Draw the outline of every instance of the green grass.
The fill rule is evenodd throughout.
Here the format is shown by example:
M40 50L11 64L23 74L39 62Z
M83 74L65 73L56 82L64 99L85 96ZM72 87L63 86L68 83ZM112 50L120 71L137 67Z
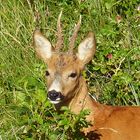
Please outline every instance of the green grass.
M55 38L57 18L61 10L63 11L62 22L64 36L65 50L67 47L68 39L72 33L73 27L78 20L80 15L82 15L82 24L77 41L77 45L87 33L89 31L95 31L97 42L97 49L96 54L91 64L89 64L85 73L85 77L89 82L89 89L92 94L96 94L99 101L106 104L119 105L140 105L140 23L140 11L137 10L138 0L129 1L125 0L124 1L108 0L105 1L101 0L96 1L94 0L74 0L72 1L66 0L0 0L0 69L0 139L4 140L35 139L78 139L75 134L78 134L78 129L83 126L87 125L84 120L85 112L78 117L66 110L66 114L59 116L54 110L54 109L46 99L46 90L44 76L44 72L46 68L45 64L36 58L32 43L32 35L36 25L34 14L38 11L41 15L39 25L42 30L51 41L55 43L56 38ZM116 20L116 15L121 15L122 19L119 24ZM70 125L69 120L74 123ZM109 58L109 54L111 54L112 58ZM69 118L65 121L65 117Z

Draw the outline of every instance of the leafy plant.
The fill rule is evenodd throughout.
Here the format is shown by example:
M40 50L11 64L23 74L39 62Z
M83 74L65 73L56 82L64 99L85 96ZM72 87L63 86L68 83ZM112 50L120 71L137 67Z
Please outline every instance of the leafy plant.
M36 27L37 23L35 22L36 14L40 14L39 26L50 40L54 43L57 18L61 10L63 11L62 22L64 37L64 50L67 49L68 40L72 33L74 25L78 20L80 15L82 15L82 24L76 44L76 50L78 44L88 31L94 31L96 36L97 44L97 50L94 58L83 73L83 75L87 80L89 85L89 89L91 93L96 95L99 101L105 104L118 105L140 105L140 42L140 35L139 31L140 27L139 22L140 17L139 4L138 0L129 1L105 0L106 1L100 0L96 1L90 0L75 0L71 1L65 0L29 0L25 1L21 0L0 0L0 5L1 9L0 16L0 23L1 27L0 34L0 97L0 137L2 140L25 139L29 140L36 139L85 139L82 135L80 131L83 127L87 127L91 124L84 119L89 112L87 111L83 111L78 115L73 114L68 108L63 108L63 114L58 114L50 103L46 99L47 93L45 83L44 75L46 67L35 55L32 43L32 37L33 31Z

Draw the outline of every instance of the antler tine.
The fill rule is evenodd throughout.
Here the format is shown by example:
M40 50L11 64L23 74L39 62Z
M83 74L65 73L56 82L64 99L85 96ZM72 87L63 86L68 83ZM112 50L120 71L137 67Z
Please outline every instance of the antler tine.
M58 36L55 50L58 51L59 51L62 46L63 42L63 37L62 32L61 21L60 20L62 15L62 11L61 11L58 18L57 25L57 38Z
M77 35L80 28L81 22L81 14L78 22L74 29L74 32L70 39L69 48L70 46L69 51L71 53L73 53L73 50L76 38L77 38Z

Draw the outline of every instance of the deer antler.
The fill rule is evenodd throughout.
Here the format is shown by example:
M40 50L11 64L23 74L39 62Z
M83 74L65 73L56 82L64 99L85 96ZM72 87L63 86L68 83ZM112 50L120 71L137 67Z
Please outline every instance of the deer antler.
M81 14L78 22L74 29L74 32L70 39L69 48L70 46L69 51L71 53L73 53L73 50L76 38L77 38L77 34L80 28L81 22Z
M63 38L62 31L61 23L60 18L61 20L62 11L61 11L58 18L57 25L57 38L58 36L55 50L58 51L59 51L62 46L63 42Z

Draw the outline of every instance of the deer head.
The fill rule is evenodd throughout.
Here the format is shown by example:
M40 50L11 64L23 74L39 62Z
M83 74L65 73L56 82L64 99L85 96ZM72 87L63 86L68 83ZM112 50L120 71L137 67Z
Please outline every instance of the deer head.
M71 38L70 37L69 50L66 52L61 52L60 50L63 44L63 38L60 20L61 18L62 12L61 12L58 18L57 25L57 32L58 40L55 46L52 47L51 43L50 42L39 30L35 30L34 35L34 41L35 49L40 58L46 63L48 68L46 72L47 85L48 89L48 99L54 104L64 103L71 100L73 98L80 88L80 82L82 77L81 73L84 68L85 64L87 64L92 58L95 52L96 44L94 35L91 31L84 40L79 44L77 53L74 54L73 51L74 45L81 22L81 16L77 24L74 29L74 32Z

